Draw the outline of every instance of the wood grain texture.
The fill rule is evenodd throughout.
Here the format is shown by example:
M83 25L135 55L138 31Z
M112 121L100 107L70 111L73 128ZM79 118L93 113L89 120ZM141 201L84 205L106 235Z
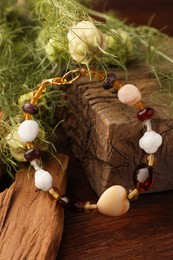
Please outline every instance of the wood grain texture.
M135 170L141 163L145 163L146 157L144 152L139 146L139 140L142 136L144 132L141 122L136 117L137 110L133 107L127 106L121 103L118 99L114 91L105 91L95 79L90 81L88 76L80 79L68 93L69 100L71 107L69 114L65 113L66 122L63 124L67 134L72 138L72 147L75 154L81 161L91 185L96 192L100 196L105 189L113 185L118 184L122 185L127 188L134 188L133 179L133 174ZM168 117L163 111L164 100L162 101L161 97L157 98L157 94L159 87L157 82L152 74L148 72L149 70L144 62L137 64L133 64L128 67L128 82L136 85L141 91L143 99L147 106L155 107L156 112L153 121L153 129L163 136L163 144L156 154L156 164L154 168L155 176L155 183L150 192L155 192L173 189L173 177L172 173L173 169L172 161L170 159L173 155L173 148L171 144L173 140L173 120ZM124 79L124 72L119 70L114 70L117 76L122 82L122 84L127 83ZM165 70L168 68L165 63Z
M0 259L7 260L32 259L30 260L56 259L58 249L61 239L63 228L64 216L63 209L57 205L56 201L52 201L49 197L47 193L37 190L34 185L34 172L32 169L28 174L28 169L23 169L16 174L15 182L10 187L0 194ZM64 155L58 155L58 158L62 163L64 170L56 159L47 157L44 169L45 168L50 172L53 177L53 183L54 187L58 187L61 192L64 193L66 188L66 172L68 164L68 157Z

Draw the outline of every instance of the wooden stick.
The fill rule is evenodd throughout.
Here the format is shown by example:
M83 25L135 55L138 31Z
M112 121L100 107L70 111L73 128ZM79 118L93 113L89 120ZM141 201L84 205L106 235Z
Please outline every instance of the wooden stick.
M28 173L28 169L23 169L16 174L15 182L10 187L0 194L0 259L11 259L15 260L24 259L47 259L51 260L56 258L57 253L61 239L63 229L64 217L63 209L54 201L49 197L47 193L36 189L34 185L34 170ZM62 164L64 169L62 167L54 157L46 161L45 169L49 171L53 177L53 186L58 188L64 194L66 187L66 172L68 164L68 157L65 155L57 155Z

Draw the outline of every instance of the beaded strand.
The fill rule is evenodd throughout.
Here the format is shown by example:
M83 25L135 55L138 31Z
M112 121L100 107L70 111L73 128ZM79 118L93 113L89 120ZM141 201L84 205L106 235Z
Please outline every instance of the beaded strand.
M85 68L70 71L61 77L45 80L37 86L37 90L34 92L33 97L29 102L24 104L22 108L24 113L23 116L23 120L18 129L18 134L21 141L25 143L26 149L24 155L25 159L30 162L31 166L35 169L35 186L39 189L46 192L63 207L78 212L86 211L87 212L93 212L97 210L101 213L111 216L119 216L127 212L130 207L130 201L138 198L140 192L148 191L154 183L154 179L153 168L155 160L155 154L162 143L162 137L152 129L151 119L155 112L153 108L145 106L142 100L141 93L135 85L131 84L126 84L122 86L117 80L116 75L112 73L107 74L106 78L102 72L98 72L94 69L88 72ZM115 185L105 190L96 204L89 204L91 202L83 203L73 198L68 197L66 194L61 194L60 191L52 186L53 180L51 174L42 168L41 157L41 152L39 148L35 147L34 141L38 134L39 129L39 125L32 117L40 112L39 111L37 104L43 93L49 85L57 86L62 85L70 85L82 75L87 75L89 74L101 81L101 85L104 89L108 89L112 88L116 89L118 99L123 103L127 105L133 105L138 109L137 118L142 121L146 128L146 131L139 141L140 148L144 150L147 155L147 162L137 167L133 176L134 188L128 191L123 187L119 185Z

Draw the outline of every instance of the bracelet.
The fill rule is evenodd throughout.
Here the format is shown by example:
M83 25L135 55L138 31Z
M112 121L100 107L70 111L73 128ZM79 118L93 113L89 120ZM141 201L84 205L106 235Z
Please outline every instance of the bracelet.
M105 78L104 72L99 72L93 69L89 71L84 68L69 71L63 76L45 80L40 84L37 85L37 90L34 92L31 100L23 105L23 121L18 128L18 134L20 139L25 145L24 157L35 170L35 186L39 189L46 192L64 208L68 208L76 212L94 212L97 210L101 213L110 216L119 216L127 212L130 207L130 201L138 198L140 192L148 191L154 183L154 177L153 168L155 161L155 154L162 143L162 137L152 129L152 124L151 119L155 112L153 108L145 106L142 100L141 93L135 85L131 84L126 84L122 86L113 73L109 73ZM138 109L137 118L142 122L146 129L144 134L139 141L139 145L145 152L147 154L146 159L146 163L138 166L133 175L134 184L134 188L127 191L123 186L115 185L105 190L96 204L89 204L91 202L83 203L60 192L57 188L53 187L53 180L51 174L42 168L41 156L41 152L39 148L35 147L34 142L39 130L39 124L32 118L36 114L40 112L37 105L43 94L48 86L70 85L80 77L89 74L100 81L100 85L105 89L113 88L116 90L118 99L123 103L127 105L133 105Z

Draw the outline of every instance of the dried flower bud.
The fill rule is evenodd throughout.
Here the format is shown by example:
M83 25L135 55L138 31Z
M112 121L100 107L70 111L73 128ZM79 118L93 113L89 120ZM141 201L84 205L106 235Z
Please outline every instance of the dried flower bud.
M33 91L31 91L27 93L20 96L18 100L18 104L21 105L22 105L27 101L31 100L33 96Z
M113 29L111 30L112 34L110 35L106 35L107 47L106 51L111 53L119 57L121 57L121 61L122 59L125 63L127 61L128 57L132 52L133 50L133 46L132 41L128 33L123 30L120 29L116 30Z
M62 42L62 39L61 39L56 36L55 40L54 38L50 38L46 46L45 45L45 50L47 58L52 62L56 61L60 55L68 56L66 49L64 48L65 44L66 43Z
M59 45L58 41L51 38L51 40L50 38L45 48L45 50L47 57L50 61L54 61L56 60L59 53L60 46Z
M74 60L83 64L87 64L91 61L95 54L95 53L99 51L99 49L103 49L103 51L106 47L106 40L104 35L96 28L94 24L88 21L84 21L80 22L71 28L70 29L67 35L67 36L69 43L69 50L71 55Z

